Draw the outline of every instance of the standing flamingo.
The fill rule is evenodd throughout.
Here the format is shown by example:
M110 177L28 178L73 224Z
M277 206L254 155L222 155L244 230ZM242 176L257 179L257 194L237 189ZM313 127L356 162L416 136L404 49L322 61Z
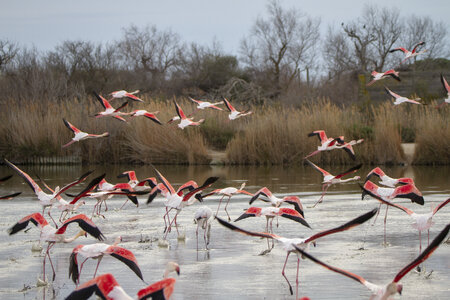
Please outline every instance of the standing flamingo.
M441 80L442 83L446 92L446 98L444 100L437 108L439 108L445 104L450 104L450 86L444 77L442 73L440 76Z
M330 270L350 278L360 283L370 290L372 294L370 299L375 300L383 300L394 299L390 296L393 296L397 293L401 294L404 286L398 282L413 269L427 259L433 253L446 237L450 229L450 224L447 224L445 228L441 231L427 248L416 258L410 263L398 272L392 281L386 285L382 286L374 284L360 276L350 272L327 264L319 260L297 245L292 245L301 255Z
M112 300L132 300L133 298L128 295L117 282L112 274L108 273L94 278L84 283L75 289L65 300L85 300L90 299L91 295L95 294L103 299ZM164 279L138 291L136 299L140 300L149 299L170 299L173 292L176 279L167 277L170 272L176 272L179 276L180 270L179 265L173 262L169 262L166 267L166 270L164 274Z
M218 107L217 105L223 104L223 102L218 102L212 103L207 101L203 101L192 99L194 98L189 97L190 100L198 104L196 108L202 110L206 108L212 108L217 110L221 110L222 112L222 108Z
M132 117L132 118L140 116L143 116L160 125L162 125L162 124L158 118L156 116L159 112L160 111L153 112L149 112L146 110L135 110L127 114Z
M401 80L399 76L399 72L398 72L393 69L392 69L385 72L380 72L372 71L371 75L373 78L370 82L366 84L366 86L370 86L371 85L375 82L382 79L386 78L389 76L390 76L396 80L398 81L402 81Z
M211 195L216 194L221 194L222 196L219 201L219 204L217 208L216 214L217 216L222 201L225 196L228 196L228 199L224 209L227 214L229 222L231 219L227 210L227 207L232 196L232 195L237 194L245 194L251 196L253 196L253 194L244 190L246 183L244 182L239 189L238 189L234 187L228 187L220 189L216 189L209 193L203 196L203 198L205 198Z
M87 245L79 245L74 248L72 252L70 257L69 276L76 284L79 283L79 279L84 263L90 258L96 259L98 260L96 268L93 277L95 277L100 263L102 259L105 255L109 255L121 261L127 265L141 280L143 280L143 276L138 264L137 260L132 252L122 247L116 245L122 241L122 238L120 236L115 239L115 242L111 245L103 243L98 243ZM80 270L78 270L78 255L84 256L85 260L81 263Z
M89 134L80 130L70 123L63 118L63 121L67 128L72 131L75 135L70 142L62 146L63 148L67 147L76 142L87 139L94 138L108 137L110 133L106 132L105 132L99 135L95 134Z
M8 200L13 198L21 194L21 192L17 192L17 193L10 194L2 196L0 196L0 200ZM8 175L2 178L0 178L0 182L2 182L6 181L12 177L12 175Z
M331 234L347 230L362 224L367 221L375 215L378 209L373 209L373 210L362 215L340 226L317 233L307 238L286 238L265 232L254 232L242 229L216 216L216 218L220 224L230 229L247 235L267 238L274 239L282 243L284 249L287 253L286 259L282 271L282 276L284 277L288 284L291 295L293 295L293 290L291 285L284 272L290 254L294 252L297 253L297 262L296 285L296 299L298 299L298 287L299 283L298 279L299 271L300 257L297 250L294 247L294 245L302 249L309 249L310 243L321 237Z
M121 106L116 109L114 109L108 101L100 95L95 92L94 93L95 95L98 100L104 108L105 110L94 115L97 118L101 117L110 116L124 122L126 122L126 120L120 115L127 115L127 113L123 113L119 111L129 104L127 103L129 102L124 102Z
M402 103L406 103L419 104L419 105L423 103L417 102L421 100L420 98L410 99L406 97L401 96L393 92L386 87L385 88L386 92L390 95L395 98L395 101L393 103L394 105L398 105Z
M179 128L183 129L189 126L198 126L205 120L203 119L198 120L200 121L195 122L190 118L186 117L186 116L180 106L174 100L176 110L178 115L181 120L179 124L178 125Z
M402 51L405 55L404 59L400 62L403 63L408 59L419 55L424 53L428 51L427 49L421 51L417 51L417 48L420 46L425 44L425 42L421 41L423 42L420 42L415 45L414 46L412 51L410 51L402 47L400 47L393 49L389 51L390 53L398 51Z
M208 250L208 246L210 242L210 236L211 224L209 221L212 216L212 211L209 207L205 206L200 206L195 213L194 220L197 225L196 233L197 247L197 252L198 250L198 232L200 227L204 230L204 234L203 234L205 245L205 249Z
M50 213L50 207L58 201L58 196L65 191L71 187L85 180L92 172L88 172L82 175L79 179L72 182L66 185L62 188L56 187L54 191L50 194L45 193L33 179L26 173L10 162L6 159L4 159L5 163L10 167L16 171L25 181L30 187L38 198L39 202L43 209L41 214L44 214L47 207L49 207L48 214L54 223L57 228L57 225Z
M45 282L45 264L47 255L53 271L53 282L56 275L50 255L50 250L54 245L56 243L70 243L79 237L88 233L95 238L101 241L104 240L104 236L95 224L88 217L83 214L77 215L65 221L59 229L57 229L51 226L40 213L33 213L23 218L8 230L9 235L12 235L26 228L30 221L40 229L40 241L42 242L46 241L48 244L43 263L43 278ZM78 224L82 230L78 234L71 238L67 238L64 236L67 226L72 223L78 223Z
M307 159L305 160L315 169L320 172L323 176L323 180L322 193L321 198L312 206L314 207L319 203L321 203L325 194L330 186L334 184L347 182L356 180L360 180L360 176L355 176L351 178L345 179L340 179L343 177L349 174L351 174L357 171L361 168L362 164L360 164L351 168L344 172L335 176L331 174L323 169L319 167Z
M230 113L229 114L229 120L234 120L238 118L246 116L252 114L252 111L248 110L244 111L241 112L236 110L226 98L224 98L223 101Z
M144 101L136 96L134 95L140 92L139 90L136 90L132 92L128 92L125 90L118 90L120 91L115 91L109 94L110 95L113 97L110 100L122 98L127 98L133 100L133 101L144 102Z

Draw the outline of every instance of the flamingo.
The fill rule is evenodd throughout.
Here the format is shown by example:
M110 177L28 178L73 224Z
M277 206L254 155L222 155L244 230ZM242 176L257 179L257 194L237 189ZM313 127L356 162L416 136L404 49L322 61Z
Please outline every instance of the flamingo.
M110 100L110 101L116 98L116 99L121 98L127 98L133 100L133 101L144 102L144 101L136 96L134 95L140 92L139 90L136 90L132 92L128 92L125 90L118 90L120 91L115 91L109 94L110 95L113 97Z
M116 177L120 178L125 177L128 179L128 183L131 187L137 191L149 191L153 189L157 184L156 178L154 177L150 177L140 181L138 179L135 172L135 171L130 170L132 171L127 171L123 172ZM148 182L149 186L144 185Z
M352 146L363 142L365 140L361 139L357 140L353 140L349 142L345 142L343 135L338 138L328 138L324 130L317 130L308 134L308 137L318 136L319 140L321 144L317 149L305 157L306 158L313 156L322 151L329 151L335 149L342 149L348 153L353 160L355 160L355 154Z
M217 181L218 177L210 177L206 179L202 186L194 188L185 195L181 194L183 190L193 183L185 184L177 193L168 180L155 168L153 167L156 172L158 179L162 182L152 189L155 191L150 192L150 195L155 195L157 190L161 192L166 199L164 204L166 207L166 212L163 217L165 224L165 234L164 239L166 239L167 235L171 230L172 221L176 223L175 224L176 228L179 235L176 219L178 215L181 211L184 206L188 206L194 203L198 198L193 198L190 202L189 200L196 194L207 188ZM175 216L170 220L169 214L172 209L176 210ZM154 199L150 196L147 205ZM167 222L165 221L167 216Z
M447 94L445 99L444 100L438 107L439 108L445 104L450 104L450 86L447 82L443 75L442 74L440 75L441 81Z
M401 80L399 76L399 72L398 72L393 69L392 69L385 72L381 72L373 71L372 70L371 75L373 78L370 82L366 84L366 86L370 86L371 85L375 82L382 79L386 78L389 76L390 76L396 80L398 81L402 81Z
M393 92L386 87L385 88L386 92L390 95L395 98L394 105L398 105L402 103L423 104L419 102L417 102L421 100L420 98L410 99L406 97L401 96Z
M345 179L340 179L343 177L349 174L351 174L357 171L361 168L362 164L360 164L351 168L344 172L337 175L336 176L331 174L325 170L319 167L307 159L305 160L315 169L320 172L323 176L323 180L322 193L321 198L312 206L314 207L319 203L321 203L325 194L330 186L334 184L341 183L358 180L360 179L360 176L355 176L351 178Z
M159 112L160 111L153 112L149 112L146 110L135 110L127 114L132 117L132 118L140 116L143 116L160 125L162 125L162 124L158 118L156 116Z
M419 55L424 53L428 51L427 49L421 51L417 51L417 48L420 46L425 44L425 42L421 41L423 42L420 42L415 45L414 46L412 51L410 51L402 47L400 47L393 49L388 52L392 53L398 51L402 51L405 55L404 59L400 62L402 63L406 61L408 59Z
M234 120L238 118L246 116L252 114L252 111L249 110L240 112L241 111L237 111L225 97L223 100L223 101L230 113L229 114L229 120Z
M403 184L401 185L410 184L414 184L414 180L411 178L406 177L402 178L393 178L386 175L382 169L378 167L377 167L370 171L366 177L365 182L369 180L372 176L376 176L380 178L381 180L379 183L385 186L387 186L393 188L398 184Z
M101 117L110 116L124 122L126 122L126 120L120 115L127 115L127 113L123 113L119 111L129 104L127 103L129 102L124 102L121 106L116 109L114 109L108 101L100 95L95 92L94 93L97 99L101 104L104 108L105 110L94 115L97 118Z
M122 241L122 237L118 236L113 244L109 245L104 243L98 243L87 245L79 245L74 248L70 256L69 277L73 280L75 284L79 283L79 279L84 263L90 258L96 259L98 260L96 268L93 277L95 277L100 263L102 259L105 255L109 255L121 261L127 265L141 280L143 280L143 276L138 264L137 260L132 252L124 248L117 245ZM80 270L78 270L78 255L84 256L85 260L81 263Z
M33 213L23 218L10 228L8 230L9 235L12 235L26 228L30 222L31 222L39 228L40 232L40 241L42 242L46 241L48 244L46 252L44 256L43 265L43 276L45 282L45 264L47 255L53 272L53 282L56 275L50 255L50 250L54 245L56 243L70 243L79 237L88 233L95 238L101 241L104 240L104 236L96 225L84 214L79 214L65 221L59 229L52 227L40 213ZM71 238L66 238L64 234L68 225L72 223L78 223L81 229L78 234Z
M88 172L84 174L78 179L66 185L60 189L59 187L56 187L54 191L50 194L45 193L35 181L26 173L10 162L6 159L4 159L5 163L11 168L15 170L25 181L30 187L38 198L39 202L43 209L41 214L44 214L47 207L51 208L51 206L57 202L59 195L68 189L77 184L85 180L93 171ZM51 215L49 209L47 213L54 223L55 227L58 227L55 221Z
M250 206L255 200L259 199L266 202L270 202L272 206L277 207L281 206L281 204L285 202L294 205L295 210L301 214L303 216L304 216L303 207L299 198L300 197L294 196L286 196L282 198L279 198L272 194L272 192L266 187L264 187L257 191L254 195L250 200L249 202ZM264 196L269 199L268 200L268 201L258 197L263 196Z
M93 138L97 138L108 137L110 133L106 132L105 132L99 135L95 134L89 134L80 130L63 118L63 121L67 128L69 128L75 135L70 142L62 146L63 148L67 147L76 142L78 142L82 140Z
M397 208L403 211L408 214L411 218L413 222L412 227L418 230L419 234L419 252L422 252L421 233L422 231L427 230L428 236L428 245L429 243L429 231L430 227L434 224L432 221L433 216L442 208L450 202L450 198L442 202L428 213L423 214L419 214L401 205L386 200L381 196L373 193L365 189L364 190L366 193L378 200L383 204L385 204L388 206L392 206Z
M186 117L186 116L181 108L177 103L178 102L174 101L175 107L178 115L181 121L180 122L178 125L179 128L183 129L189 126L199 126L203 121L204 123L204 119L200 119L199 121L195 122L192 119L194 118L190 118Z
M362 224L367 221L375 215L378 209L373 209L373 210L362 215L340 226L317 233L307 238L288 238L265 232L254 232L242 229L216 216L216 218L220 224L230 229L247 235L260 237L274 239L282 243L284 249L287 253L284 265L282 271L282 275L288 283L290 294L293 295L293 290L291 285L284 272L290 254L294 252L298 254L297 250L294 247L294 245L302 249L308 249L311 242L315 243L317 239L327 235L347 230ZM297 255L296 296L298 300L298 287L299 283L298 278L299 270L300 256Z
M424 206L424 199L421 192L417 188L414 184L408 184L396 187L397 188L386 188L380 187L375 184L368 179L362 187L362 198L363 200L366 194L373 195L384 198L385 200L389 201L395 198L407 198L416 203ZM389 205L387 207L384 220L384 243L386 246L386 224L388 209Z
M450 229L450 224L447 224L445 228L440 232L428 247L411 262L399 271L391 282L383 286L377 285L370 282L360 276L350 272L327 264L319 260L297 245L292 245L301 255L330 270L350 278L360 283L370 290L372 294L370 299L375 300L383 300L394 299L390 296L394 296L397 292L401 295L403 288L402 284L398 282L413 269L427 259L433 253L446 237Z
M210 241L210 236L211 224L209 221L212 216L212 211L209 207L205 206L200 206L197 210L194 217L194 221L197 225L196 233L197 247L197 252L198 250L198 232L201 227L204 231L204 235L205 249L208 250L208 246Z
M10 194L2 196L0 196L0 200L8 200L13 198L21 194L21 192L17 192L17 193ZM0 178L0 182L3 182L9 180L12 176L13 175L8 175L2 178Z
M196 108L202 110L206 108L212 108L217 110L221 110L222 111L223 109L215 105L219 105L224 103L222 102L218 102L212 103L207 101L203 101L192 99L194 98L189 97L190 100L198 104Z
M119 285L112 274L108 273L94 278L84 283L75 289L65 300L88 300L94 293L103 299L110 300L132 300L133 298L126 294L126 293ZM173 262L168 262L164 275L164 279L138 291L136 299L140 300L149 299L170 299L173 292L176 279L167 277L170 272L176 272L179 276L180 270L179 265Z
M203 198L205 198L211 195L216 194L221 194L222 196L220 199L219 204L217 208L216 214L217 216L222 201L225 196L228 196L228 199L224 209L227 214L229 222L231 219L227 210L227 207L232 196L232 195L237 194L245 194L251 196L253 196L253 194L244 190L246 183L244 182L239 189L238 189L234 187L228 187L220 189L216 189L209 193L203 196Z

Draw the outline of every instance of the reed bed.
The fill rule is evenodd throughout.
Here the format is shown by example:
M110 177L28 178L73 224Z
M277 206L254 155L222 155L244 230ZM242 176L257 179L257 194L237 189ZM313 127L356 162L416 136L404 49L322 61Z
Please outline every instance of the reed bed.
M226 152L226 164L302 164L305 156L318 148L319 140L315 137L307 137L308 133L317 130L324 130L329 137L345 136L346 141L363 138L365 142L354 146L356 161L351 160L347 153L341 150L325 151L310 158L321 165L334 164L355 164L359 162L370 164L400 164L406 161L401 146L402 140L417 143L413 164L450 164L449 108L436 109L432 106L394 106L388 103L363 109L355 106L341 108L324 99L295 108L279 105L254 106L252 115L232 121L228 121L228 112L209 109L198 111L190 100L183 98L176 99L187 115L192 114L195 120L206 119L200 127L191 127L181 130L174 124L166 124L176 114L173 101L157 99L144 99L145 103L131 102L125 110L145 109L151 112L160 111L156 115L164 125L159 125L143 117L129 118L127 123L107 117L93 118L94 114L103 109L94 98L82 99L73 99L58 103L44 100L39 102L8 102L8 109L0 111L0 116L3 121L0 125L0 152L2 156L19 163L42 160L56 163L81 161L87 163L188 164L205 164L211 162L210 149ZM65 148L60 147L72 139L73 135L63 124L62 117L84 131L98 134L108 131L111 137L84 141ZM119 106L123 100L113 100L112 105Z

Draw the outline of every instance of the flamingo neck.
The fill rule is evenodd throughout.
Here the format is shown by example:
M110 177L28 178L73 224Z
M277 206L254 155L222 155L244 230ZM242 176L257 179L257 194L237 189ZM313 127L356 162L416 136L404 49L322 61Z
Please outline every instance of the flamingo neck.
M64 243L69 243L75 240L79 237L85 234L85 232L86 231L82 230L81 231L76 234L76 235L71 238L65 238L61 241Z

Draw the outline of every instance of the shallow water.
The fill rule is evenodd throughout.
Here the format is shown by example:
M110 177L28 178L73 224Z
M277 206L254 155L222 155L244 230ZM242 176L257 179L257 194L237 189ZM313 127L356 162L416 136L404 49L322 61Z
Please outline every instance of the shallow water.
M181 270L172 299L295 299L289 293L288 286L281 274L286 255L280 244L276 244L272 252L263 256L257 255L268 246L265 240L244 235L228 230L216 222L212 223L210 250L196 251L195 225L192 220L198 204L183 209L177 220L186 236L186 241L178 241L175 230L168 235L169 248L160 248L156 240L163 236L164 199L157 197L150 206L145 205L146 196L139 196L141 206L137 208L130 203L119 211L124 199L119 197L108 200L109 211L105 213L106 219L95 217L94 221L107 238L107 243L112 243L117 235L123 235L122 246L134 252L146 281L151 283L161 279L166 263L172 260L179 263ZM314 208L307 208L319 200L321 187L321 175L309 167L263 167L157 166L162 174L176 187L190 179L201 182L209 176L219 176L220 180L212 187L240 186L243 181L247 182L246 190L254 192L265 185L278 196L290 194L299 195L305 208L305 216L312 230L288 219L279 218L279 227L274 226L274 233L287 237L306 237L312 234L341 224L378 206L375 199L361 200L359 187L354 182L331 187L321 204ZM41 210L33 193L20 177L14 176L11 180L0 184L0 195L20 191L24 193L15 199L0 202L1 211L0 254L3 258L0 262L0 299L63 299L76 287L68 277L69 255L75 245L96 243L91 237L78 239L74 244L56 244L51 251L57 279L46 289L36 287L36 278L42 274L42 255L31 251L31 247L38 239L38 230L34 227L29 231L10 236L5 231L24 216ZM378 284L385 284L392 280L396 273L418 255L418 232L410 226L409 216L400 210L389 209L387 228L388 247L382 246L384 207L379 218L373 227L372 220L356 228L319 239L315 248L311 246L310 253L324 261L350 271ZM327 270L307 260L301 260L300 265L300 282L299 295L317 299L368 299L370 294L365 287L348 278ZM397 299L448 299L450 294L450 244L443 243L424 264L427 273L433 271L429 279L413 271L403 278L403 295ZM413 177L425 198L425 206L419 206L403 199L397 202L419 213L427 212L450 195L450 167L396 167L383 169L393 177ZM106 172L108 182L125 181L114 178L121 172L135 168L139 179L155 175L150 167L102 166L87 167L75 166L20 166L34 178L37 173L52 187L69 182L89 169L95 169L93 176ZM127 266L112 257L105 257L99 267L99 273L113 273L119 283L132 296L146 286ZM234 221L248 206L249 196L234 196L227 209ZM450 205L438 212L433 219L435 224L431 229L430 240L450 221ZM265 218L248 218L234 224L249 230L264 231ZM285 272L295 290L296 257L291 255ZM80 276L82 282L92 278L97 261L87 261ZM219 197L209 197L203 203L216 212ZM87 203L78 210L90 216L94 202L87 199ZM0 177L14 173L9 168L0 165ZM328 170L335 174L348 168L337 166ZM79 229L69 226L67 236L75 234ZM368 166L359 172L363 177L369 170ZM74 193L82 189L84 183L70 191ZM264 207L265 203L258 201L252 205ZM198 246L204 248L201 232ZM222 207L218 216L227 217ZM54 208L51 215L58 216L58 211ZM48 264L47 277L52 276ZM422 238L426 247L426 232ZM141 244L140 239L148 240Z

